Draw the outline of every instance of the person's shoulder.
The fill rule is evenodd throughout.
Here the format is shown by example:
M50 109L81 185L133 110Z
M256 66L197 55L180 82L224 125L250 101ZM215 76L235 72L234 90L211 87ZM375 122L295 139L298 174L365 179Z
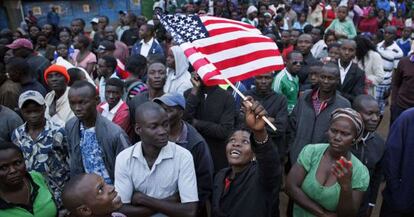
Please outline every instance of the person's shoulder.
M183 147L182 147L179 145L173 142L171 142L169 141L167 145L175 147L175 153L178 157L183 158L192 158L192 156L190 152L190 151Z
M335 103L338 107L345 108L350 107L351 105L351 104L348 99L344 98L346 97L343 97L338 91L335 96L336 97L335 102Z
M69 135L70 131L78 121L79 119L75 116L73 117L67 121L65 125L65 129L68 133Z
M2 116L2 118L10 119L14 119L19 118L19 119L21 118L17 115L18 114L6 106L0 105L0 113Z
M135 150L135 149L140 148L141 148L141 142L137 142L137 143L127 148L126 148L119 153L116 158L118 161L122 161L124 162L128 159L129 159L130 155L131 157L132 155Z

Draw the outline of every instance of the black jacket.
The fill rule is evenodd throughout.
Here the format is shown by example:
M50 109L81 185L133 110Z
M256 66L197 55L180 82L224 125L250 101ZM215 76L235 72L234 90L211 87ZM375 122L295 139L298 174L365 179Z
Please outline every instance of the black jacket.
M256 157L256 161L251 162L249 166L242 172L236 175L232 181L228 190L225 192L225 178L231 173L231 168L226 168L217 173L214 183L212 202L212 217L267 217L274 216L272 212L273 209L272 204L276 197L273 193L274 189L279 187L280 183L281 170L279 162L279 157L277 152L270 140L266 143L262 145L256 144L252 136L250 138L251 144Z
M207 144L203 137L198 133L196 129L186 122L183 123L187 126L187 141L183 142L177 142L177 144L181 146L190 151L193 157L195 169L197 180L198 193L200 202L204 202L210 199L212 193L213 181L213 175L214 171L212 158Z
M344 82L340 85L338 85L338 89L341 93L341 95L348 99L352 104L354 98L360 94L364 94L365 82L365 72L361 69L359 68L357 64L353 63L352 64L348 72L345 77Z
M309 144L328 142L328 139L326 133L329 127L329 122L333 111L338 108L350 108L351 106L348 100L336 93L327 103L327 107L317 115L313 106L312 95L315 90L307 90L299 97L298 102L291 113L289 119L289 129L290 133L289 144L289 156L292 163L295 163L303 147Z
M359 216L364 216L362 215L367 209L369 203L375 204L376 202L379 189L382 179L383 172L382 171L382 160L385 150L385 142L378 134L374 132L369 135L365 140L361 140L358 144L354 145L351 150L354 155L368 168L370 176L370 183L368 189L364 195L364 199L360 209Z
M281 158L285 155L287 150L286 143L286 138L285 138L288 121L287 100L285 96L277 93L273 91L266 96L262 96L257 94L255 88L244 93L247 96L252 96L254 100L256 100L260 102L266 110L268 112L268 116L275 119L274 123L277 129L278 130L274 131L270 127L266 125L268 134L272 139L273 144L278 148L278 152Z
M312 53L307 54L309 55L303 56L303 60L304 64L301 69L298 73L299 80L300 84L300 89L301 91L306 90L311 88L311 85L309 80L308 79L309 70L311 66L316 65L319 63L320 63L320 61L313 57Z
M225 153L226 140L234 127L235 119L235 104L234 99L231 94L217 86L207 90L202 90L196 95L191 94L191 89L185 91L184 95L186 99L186 106L183 119L191 123L193 119L197 119L197 123L193 125L204 138L209 146L213 160L215 172L227 166L227 159Z

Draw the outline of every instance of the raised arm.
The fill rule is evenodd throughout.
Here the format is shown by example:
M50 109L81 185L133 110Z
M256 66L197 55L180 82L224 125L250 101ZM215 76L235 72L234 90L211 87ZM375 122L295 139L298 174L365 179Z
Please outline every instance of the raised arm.
M256 101L254 101L252 97L248 96L246 101L243 102L243 106L245 111L245 121L247 126L252 130L252 134L251 139L252 148L255 154L258 167L259 176L261 183L263 183L265 187L271 190L272 189L279 185L279 179L281 171L279 159L279 155L272 143L267 132L265 123L262 117L267 115L267 113L263 106Z

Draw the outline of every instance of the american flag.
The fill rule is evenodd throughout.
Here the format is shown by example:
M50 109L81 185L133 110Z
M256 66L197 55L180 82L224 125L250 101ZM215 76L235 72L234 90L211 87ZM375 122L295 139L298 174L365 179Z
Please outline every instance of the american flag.
M262 35L260 31L251 25L237 21L217 17L209 16L185 15L178 14L174 15L159 15L161 23L183 50L189 61L203 80L206 85L210 85L225 84L225 77L233 83L256 75L284 69L283 60L275 42L271 39Z

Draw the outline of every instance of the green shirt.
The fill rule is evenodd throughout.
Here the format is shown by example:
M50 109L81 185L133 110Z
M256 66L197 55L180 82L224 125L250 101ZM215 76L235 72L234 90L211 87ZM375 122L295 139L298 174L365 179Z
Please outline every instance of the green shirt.
M20 206L15 204L11 204L4 201L1 201L2 208L0 210L0 216L9 217L55 217L57 213L57 209L51 194L44 178L40 173L32 171L33 172L29 172L32 180L32 196L34 195L36 197L32 198L33 204L32 212ZM11 208L4 208L9 207Z
M301 152L298 158L298 163L304 168L307 173L301 187L304 193L311 199L325 209L332 212L335 212L339 201L341 187L337 182L331 186L323 186L316 180L316 172L319 166L321 160L329 144L312 144L304 147ZM365 192L369 184L369 173L367 168L351 153L352 171L352 189ZM314 215L299 206L300 205L295 204L293 213L295 217L313 217Z
M290 114L294 107L297 103L299 90L299 80L298 76L293 76L285 69L279 72L275 77L272 86L273 90L278 93L283 94L287 99L288 108L287 109Z
M330 25L326 30L325 33L329 31L330 30L334 30L334 31L348 36L348 39L353 39L356 35L356 30L353 22L352 21L352 20L347 19L344 21L342 22L338 20L340 19L334 19L332 23Z

